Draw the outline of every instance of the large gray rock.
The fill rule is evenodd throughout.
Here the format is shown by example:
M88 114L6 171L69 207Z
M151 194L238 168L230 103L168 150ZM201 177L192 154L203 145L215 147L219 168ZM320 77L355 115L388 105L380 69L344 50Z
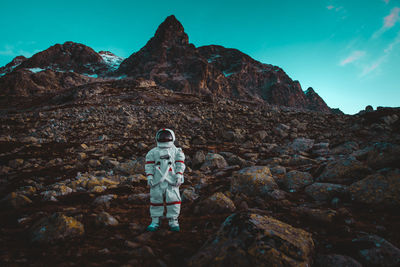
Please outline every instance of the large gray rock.
M69 217L61 213L55 213L48 217L43 218L37 222L33 225L30 231L30 238L32 242L42 242L46 243L60 240L77 236L80 236L84 234L84 228L83 224L71 217Z
M400 266L400 249L396 247L392 244L383 238L376 235L369 235L357 238L352 240L352 246L356 249L358 256L358 260L366 266L374 266L391 267Z
M350 183L364 178L368 174L372 171L363 163L355 159L354 157L350 156L351 157L342 158L331 162L326 165L322 173L316 180L320 182L343 183Z
M348 193L348 186L344 185L328 183L313 183L305 188L305 193L311 197L318 201L328 201L335 197L345 197Z
M199 167L204 163L205 159L205 153L202 151L197 151L194 156L192 162L194 168L198 168Z
M282 180L282 183L285 189L289 190L291 192L297 191L312 183L313 183L313 178L311 174L307 172L303 172L294 170L287 173L286 174Z
M272 176L269 168L265 166L252 166L240 170L233 174L231 181L231 193L243 193L249 196L267 196L269 192L279 188Z
M400 169L395 169L397 170L392 170L386 173L378 173L372 174L361 180L352 184L349 188L350 193L353 200L363 203L368 204L383 204L400 206Z
M314 249L314 243L311 234L301 229L295 228L287 224L273 218L252 213L237 213L228 217L221 226L215 237L205 244L188 262L188 266L305 266L310 266L312 261L312 256Z
M291 149L297 152L302 151L307 151L313 147L314 141L313 139L301 138L296 138L289 146Z
M387 167L396 167L400 166L400 145L388 143L375 143L369 150L367 154L367 164L375 169L379 169Z
M110 213L104 212L100 212L96 217L95 221L96 225L101 226L116 226L119 224L118 220L109 214Z
M345 143L335 147L336 148L331 149L331 152L334 154L350 154L357 150L359 147L357 143L353 141L350 141Z
M223 156L220 155L215 153L208 153L205 158L205 160L202 166L201 165L201 169L208 169L206 168L213 169L219 169L227 167L228 165L226 161Z
M237 209L236 208L232 200L220 192L216 192L211 196L203 201L203 202L198 205L200 205L200 209L202 212L213 213L229 213L233 212Z

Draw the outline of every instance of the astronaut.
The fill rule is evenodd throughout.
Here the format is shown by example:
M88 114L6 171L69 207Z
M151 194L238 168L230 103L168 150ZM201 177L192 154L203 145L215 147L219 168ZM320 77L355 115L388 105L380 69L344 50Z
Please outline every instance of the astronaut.
M148 184L150 187L150 213L152 220L151 224L147 227L146 231L158 231L160 224L160 217L162 217L164 212L164 198L167 210L166 217L169 221L169 229L176 232L180 231L178 220L181 204L181 197L179 191L179 187L184 181L183 173L185 169L184 161L185 157L181 148L177 148L174 144L175 139L175 135L172 130L163 128L156 133L156 138L157 146L149 151L146 156L146 161L145 170Z

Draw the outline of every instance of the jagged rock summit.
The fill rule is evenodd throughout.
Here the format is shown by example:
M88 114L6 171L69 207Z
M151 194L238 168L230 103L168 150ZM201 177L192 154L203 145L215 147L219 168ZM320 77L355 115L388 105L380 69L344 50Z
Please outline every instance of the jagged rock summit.
M153 37L139 50L124 60L109 52L102 51L98 53L86 45L70 42L55 45L28 58L18 57L0 70L0 95L31 95L54 92L90 83L94 81L99 82L105 79L123 79L123 78L152 80L158 85L174 91L199 95L217 96L232 99L239 99L313 110L323 112L331 113L332 111L315 91L303 92L300 83L292 79L279 67L257 61L236 49L215 45L196 47L189 42L189 38L182 25L175 16L171 14L158 27Z

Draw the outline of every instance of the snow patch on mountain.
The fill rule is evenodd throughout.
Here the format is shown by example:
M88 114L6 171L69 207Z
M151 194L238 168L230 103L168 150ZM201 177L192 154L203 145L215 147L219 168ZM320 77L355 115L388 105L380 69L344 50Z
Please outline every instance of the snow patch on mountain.
M106 51L102 51L98 53L103 59L108 66L113 70L119 69L118 68L119 66L124 59L125 58L120 57L115 55L110 52Z
M28 68L27 70L34 73L37 73L45 70L46 69L38 68Z

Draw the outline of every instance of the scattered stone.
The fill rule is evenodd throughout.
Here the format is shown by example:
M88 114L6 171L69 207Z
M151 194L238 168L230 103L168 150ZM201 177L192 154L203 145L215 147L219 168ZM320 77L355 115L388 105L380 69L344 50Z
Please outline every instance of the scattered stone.
M99 196L91 203L96 206L101 206L107 208L109 208L112 201L112 200L117 199L117 195L113 194L107 194L109 195L105 195Z
M193 168L197 168L201 166L205 161L205 155L203 151L197 151L194 156L192 161L193 167Z
M24 160L19 158L17 159L11 160L9 161L9 165L10 167L15 169L21 167L23 165L24 161Z
M366 165L359 161L354 158L355 157L349 156L351 157L344 158L337 160L331 162L326 165L321 175L316 180L320 182L343 183L347 183L356 181L361 179L371 172L371 171Z
M231 182L231 189L230 189L232 193L243 193L249 196L267 196L269 192L279 188L278 186L273 178L269 168L265 166L254 166L245 168L234 173Z
M226 213L233 212L237 209L236 208L232 200L220 192L217 192L199 204L200 206L200 210L203 214L205 212L208 213Z
M311 197L318 201L329 201L335 197L342 197L347 196L348 192L348 186L338 184L326 183L313 183L305 188L305 193Z
M295 152L306 151L310 150L313 146L314 142L314 140L305 138L297 138L289 145L291 149L293 149Z
M375 169L379 169L387 167L396 167L400 166L400 145L388 143L375 143L369 150L367 154L367 160L366 160L368 165Z
M282 183L285 189L289 190L290 192L294 192L299 190L312 183L313 183L313 178L311 174L310 173L298 171L294 170L287 173L286 174L282 180Z
M188 266L201 266L214 265L227 266L231 265L238 266L263 266L267 264L271 266L310 266L312 262L312 256L314 249L314 243L312 239L311 234L301 229L295 228L287 224L273 218L252 213L237 213L228 217L221 226L215 237L205 244L188 262Z
M390 171L386 173L378 173L372 174L361 180L354 183L350 185L349 189L352 199L358 202L369 204L380 204L393 205L400 206L400 169L396 169Z
M205 162L203 164L200 169L208 169L206 168L213 169L221 169L227 167L228 165L226 161L223 156L220 155L215 153L208 153L205 158Z
M73 237L80 236L84 234L84 228L83 224L71 217L69 217L61 213L54 213L53 215L43 218L34 224L30 230L30 240L33 242L40 242L49 243Z
M358 254L358 260L366 266L387 266L394 267L400 265L400 249L396 247L389 242L383 238L376 235L367 235L362 237L356 238L352 240L352 247L356 249Z
M192 202L198 198L200 196L195 192L195 188L193 187L188 187L184 189L182 195L182 201L186 202Z
M119 223L117 219L116 219L108 213L106 212L100 212L96 217L95 221L96 225L101 226L117 226Z
M96 168L100 166L101 166L101 162L98 160L92 159L90 160L89 161L89 165L94 168Z
M330 150L334 154L340 154L344 155L346 154L350 154L359 149L359 147L357 143L353 141L349 141L336 147Z

